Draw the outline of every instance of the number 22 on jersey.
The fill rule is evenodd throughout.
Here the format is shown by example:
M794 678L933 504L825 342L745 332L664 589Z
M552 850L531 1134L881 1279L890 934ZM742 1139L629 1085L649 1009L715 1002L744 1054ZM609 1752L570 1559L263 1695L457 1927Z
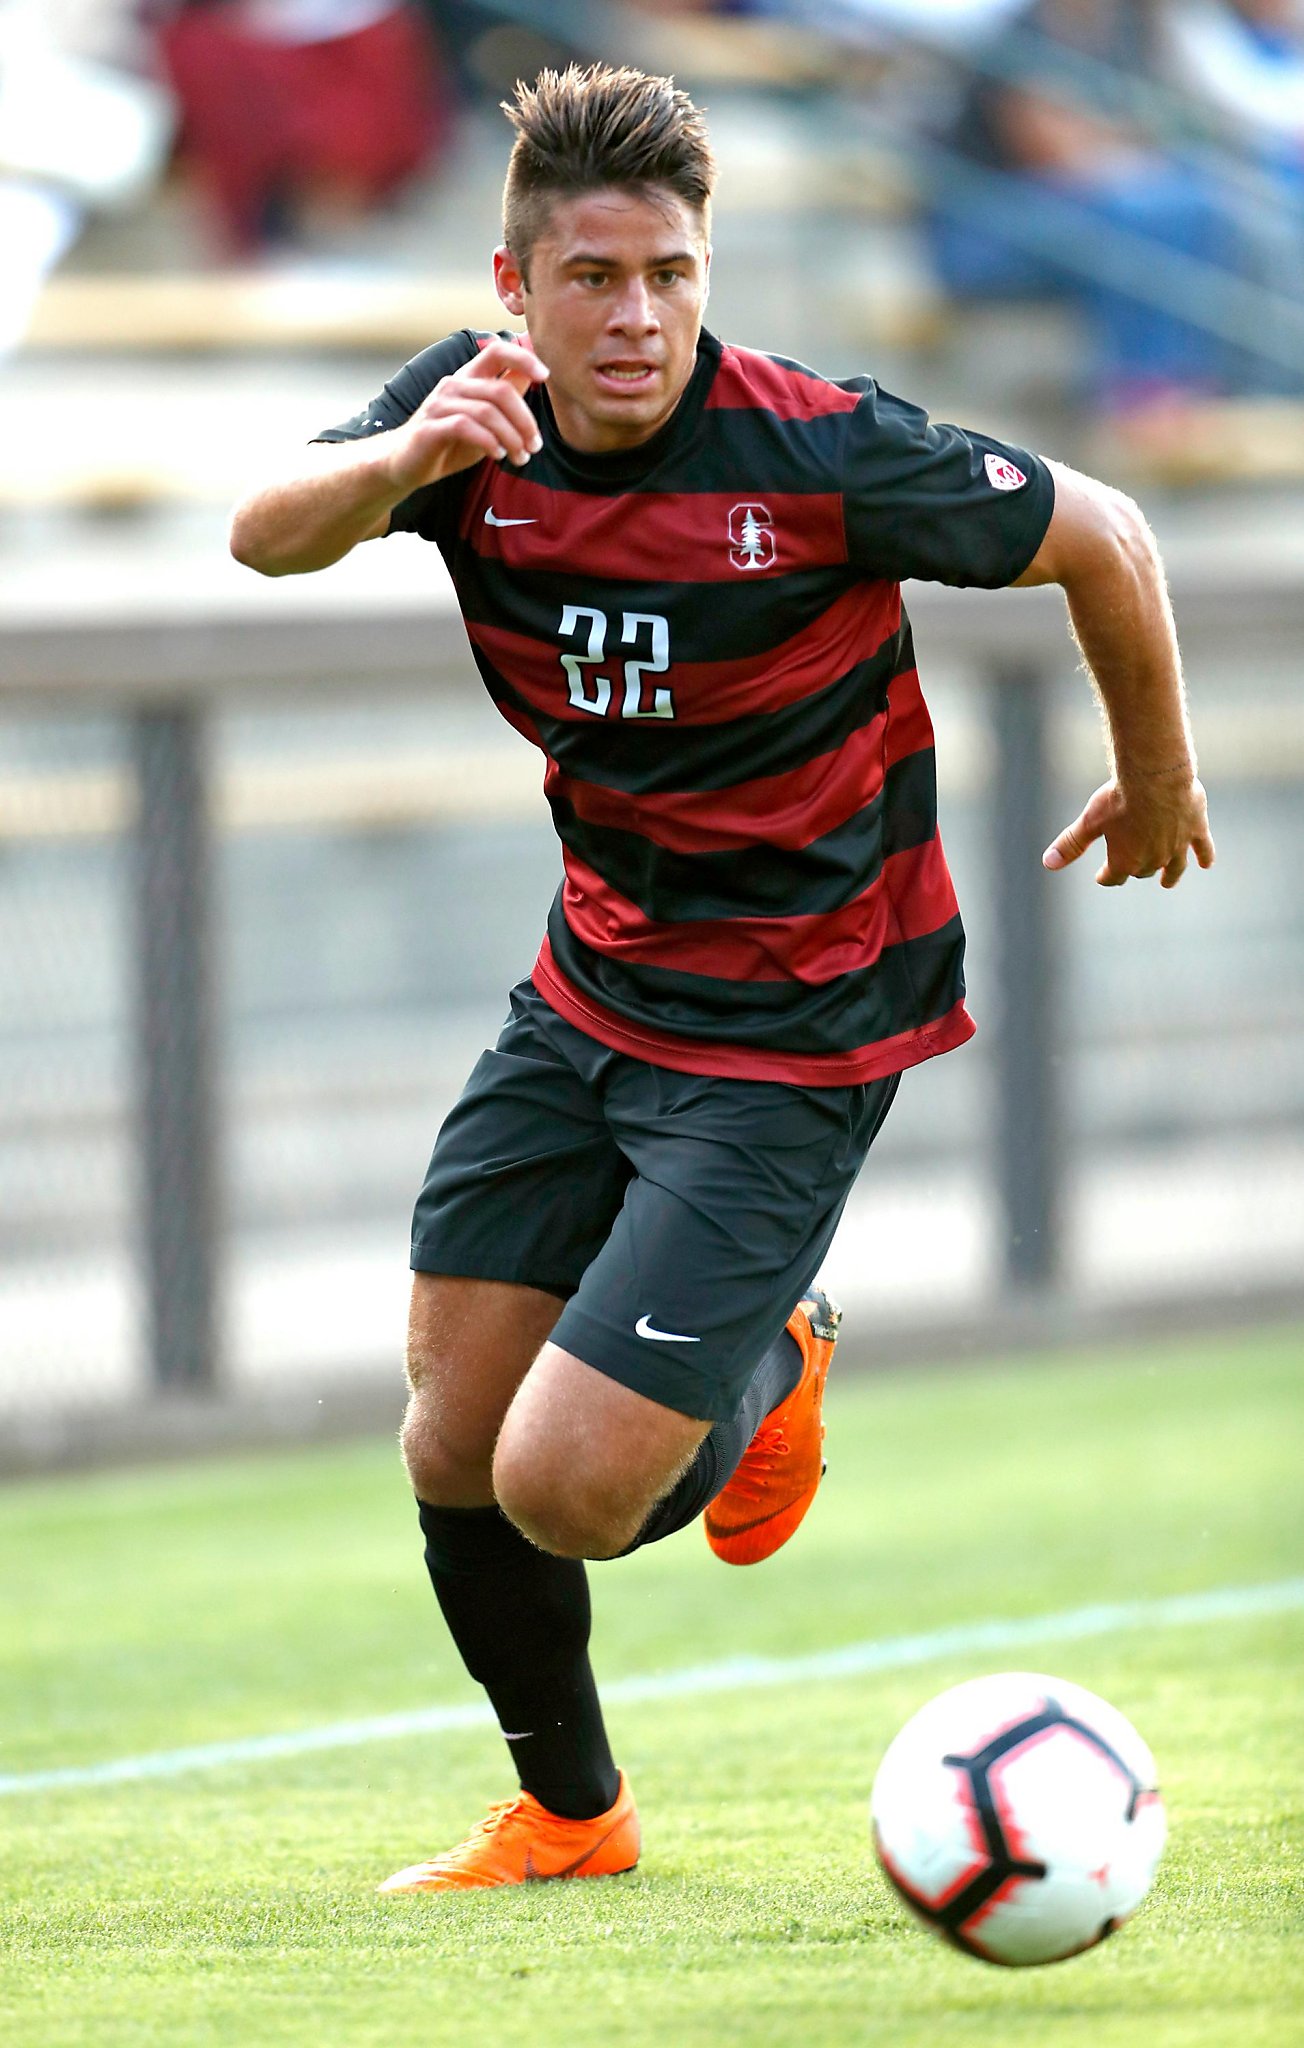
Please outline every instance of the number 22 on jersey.
M670 668L669 625L664 615L623 613L619 646L633 650L624 661L624 692L619 715L626 719L674 719L672 692L667 686L648 686L651 702L646 702L644 677L665 674ZM570 650L561 652L560 661L567 677L569 702L573 707L596 716L607 716L613 701L613 679L595 670L606 658L608 621L606 613L596 608L566 604L561 611L560 636L574 644Z

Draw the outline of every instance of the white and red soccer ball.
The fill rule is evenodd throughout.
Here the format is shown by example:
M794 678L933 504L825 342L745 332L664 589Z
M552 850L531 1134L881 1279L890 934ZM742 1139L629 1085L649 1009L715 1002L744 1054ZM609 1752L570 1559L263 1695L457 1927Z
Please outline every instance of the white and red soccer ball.
M1039 1674L1007 1673L968 1681L936 1697L909 1720L887 1750L873 1784L871 1818L879 1864L904 1901L923 1922L964 1952L991 1962L1016 1966L1055 1962L1096 1945L1131 1915L1149 1890L1167 1834L1152 1754L1128 1720L1104 1700L1076 1685Z

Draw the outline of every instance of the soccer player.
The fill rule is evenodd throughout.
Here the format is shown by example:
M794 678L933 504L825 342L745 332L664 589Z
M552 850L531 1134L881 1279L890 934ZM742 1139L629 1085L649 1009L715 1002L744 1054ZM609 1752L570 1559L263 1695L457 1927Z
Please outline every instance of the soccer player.
M983 587L1060 583L1109 719L1113 773L1044 857L1061 869L1103 838L1106 886L1214 860L1162 570L1142 514L1111 489L986 436L938 425L864 376L837 381L705 332L713 161L700 113L669 81L625 69L569 69L518 89L496 288L527 336L460 331L424 350L287 481L271 484L237 509L231 540L237 559L272 576L322 570L364 540L411 531L438 545L452 575L478 669L501 714L540 750L565 870L535 967L440 1133L414 1217L406 1454L435 1594L466 1668L488 1691L521 1784L454 1848L390 1877L382 1891L439 1891L619 1872L638 1860L639 1816L609 1749L588 1654L590 1612L584 1560L615 1558L703 1517L708 1544L727 1564L755 1564L789 1540L822 1478L822 1394L840 1316L814 1282L850 1189L905 1070L967 1040L960 921L936 826L933 744L899 589L910 576Z

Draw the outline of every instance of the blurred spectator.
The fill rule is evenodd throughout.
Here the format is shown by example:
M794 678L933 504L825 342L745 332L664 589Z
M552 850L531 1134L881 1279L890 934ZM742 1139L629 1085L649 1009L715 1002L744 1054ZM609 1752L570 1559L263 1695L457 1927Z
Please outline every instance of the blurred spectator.
M563 68L571 60L590 61L602 39L602 29L611 27L611 9L601 0L533 0L533 4L519 5L516 0L420 0L460 100L467 104L488 106L497 133L498 103L513 92L517 79L534 77L543 67Z
M1297 184L1304 179L1304 9L1299 0L1177 0L1164 11L1161 39L1168 77L1211 113L1231 139L1256 158Z
M0 0L0 250L0 354L20 340L42 282L76 238L89 214L133 206L149 192L162 170L172 131L170 104L157 84L129 67L144 56L135 36L135 7L126 0Z
M161 55L182 109L182 147L215 211L224 242L232 253L246 253L314 230L355 222L395 195L408 180L434 163L447 140L451 115L436 51L418 7L389 0L154 0Z
M1206 133L1211 129L1224 145L1238 151L1257 176L1240 195L1241 218L1250 276L1272 294L1272 303L1289 311L1304 308L1304 0L1168 0L1161 25L1166 78L1183 93ZM1254 380L1266 388L1298 394L1304 390L1304 365L1299 375L1272 371ZM1279 331L1287 341L1286 323L1278 312ZM1293 324L1297 355L1299 324Z
M68 56L133 69L144 69L148 59L147 43L141 32L137 0L35 0L8 0L2 11L7 14L22 13L37 15L54 45Z
M934 252L943 283L959 296L1058 296L1077 302L1090 322L1096 397L1107 407L1127 410L1172 396L1223 392L1245 376L1226 343L1190 319L1128 294L1119 276L1119 260L1135 259L1134 236L1227 271L1243 269L1241 241L1220 195L1200 172L1153 147L1135 114L1132 81L1156 74L1160 9L1144 0L1035 0L989 49L982 76L972 85L949 143L962 157L1004 177L978 185L976 204L957 165L934 227ZM1081 223L1079 247L1065 248L1064 200L1075 203ZM1094 244L1093 224L1104 232Z
M781 14L791 19L803 20L824 33L860 42L870 40L883 47L900 35L922 43L961 44L981 35L1022 7L1026 0L756 0L747 11Z

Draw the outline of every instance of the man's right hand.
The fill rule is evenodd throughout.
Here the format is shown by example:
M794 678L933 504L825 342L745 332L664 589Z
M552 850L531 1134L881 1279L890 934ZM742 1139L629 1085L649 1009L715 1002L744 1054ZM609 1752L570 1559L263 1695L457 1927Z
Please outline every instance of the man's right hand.
M311 466L244 499L233 515L230 546L236 559L261 573L273 576L310 573L332 565L359 544L387 533L393 507L412 492L488 459L524 464L542 446L537 424L522 394L548 377L547 367L525 347L496 337L466 366L442 380L403 426L361 441L324 445L311 450Z
M523 465L543 446L536 421L525 402L524 391L547 380L548 368L528 348L496 337L467 365L442 380L405 424L371 444L400 496L443 479L488 458Z

